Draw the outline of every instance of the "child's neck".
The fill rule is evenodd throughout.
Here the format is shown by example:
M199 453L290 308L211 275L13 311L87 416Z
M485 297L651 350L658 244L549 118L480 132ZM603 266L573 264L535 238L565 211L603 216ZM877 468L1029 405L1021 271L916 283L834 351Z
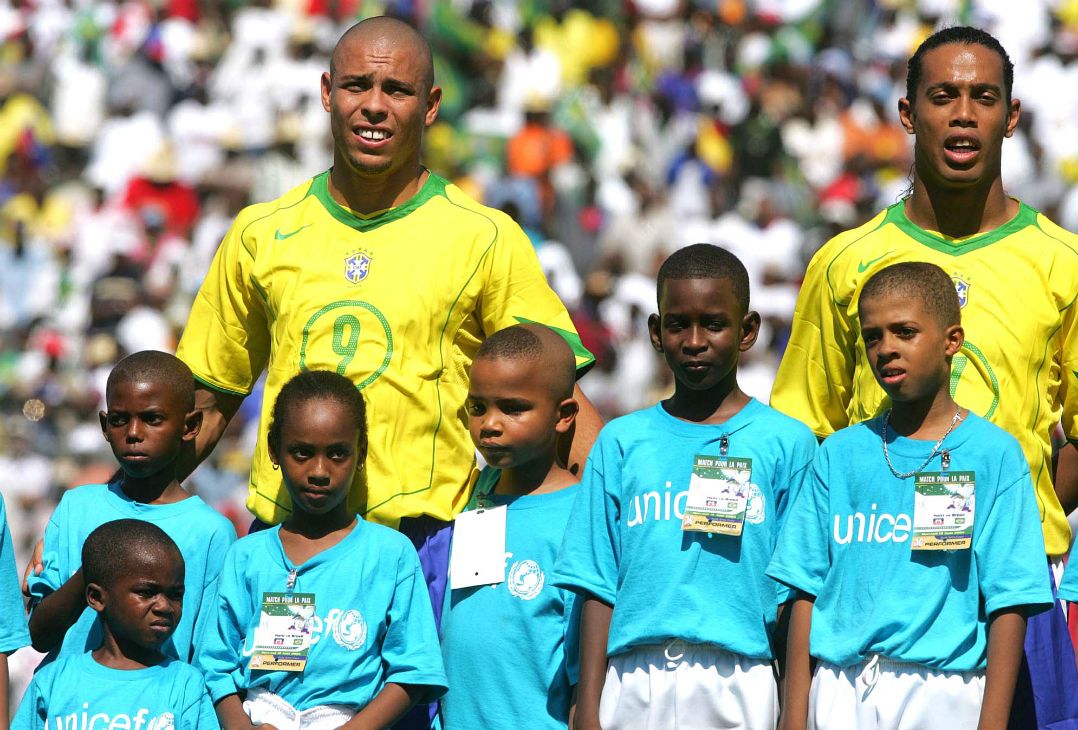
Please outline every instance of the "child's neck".
M938 438L954 425L955 414L962 409L950 395L948 385L944 384L934 396L918 400L893 402L888 425L899 435L913 439L934 440Z
M98 663L108 668L124 670L134 670L143 669L161 664L166 658L159 649L136 644L122 637L116 636L102 620L104 631L104 639L102 645L92 652L93 659Z
M524 496L555 492L578 482L577 477L559 464L554 450L530 462L502 470L493 493L508 496Z
M342 541L350 534L357 522L357 517L347 509L346 503L343 503L330 512L319 515L310 514L297 509L283 522L280 537L285 554L293 565L301 565L314 556L334 546Z
M167 470L145 477L134 477L125 473L121 477L120 486L125 495L136 502L146 504L169 504L183 501L191 496L183 487L176 478L174 471Z
M676 383L674 395L661 403L667 413L679 419L699 424L722 424L735 415L750 401L750 397L739 388L735 378L732 374L728 379L707 390L693 390L680 383Z

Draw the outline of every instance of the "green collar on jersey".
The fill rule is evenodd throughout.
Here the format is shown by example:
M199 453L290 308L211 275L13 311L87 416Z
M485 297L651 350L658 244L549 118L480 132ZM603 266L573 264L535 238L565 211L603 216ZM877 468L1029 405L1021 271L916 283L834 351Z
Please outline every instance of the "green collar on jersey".
M316 197L330 215L340 222L360 232L369 232L389 223L396 221L408 215L436 196L444 196L448 181L431 172L421 188L412 198L400 205L365 217L337 203L330 194L328 184L331 169L313 178L308 194Z
M905 199L887 208L884 224L892 223L908 236L934 250L954 256L959 256L992 244L1029 226L1036 226L1038 211L1019 200L1019 210L1015 217L1003 225L991 231L959 240L951 239L940 234L923 229L910 221L905 212Z

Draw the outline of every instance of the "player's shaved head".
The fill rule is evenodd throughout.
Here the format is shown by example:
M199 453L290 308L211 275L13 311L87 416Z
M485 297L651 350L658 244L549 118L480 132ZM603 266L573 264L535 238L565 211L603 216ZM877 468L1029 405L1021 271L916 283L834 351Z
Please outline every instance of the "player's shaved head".
M106 384L106 400L118 384L157 383L164 385L167 389L188 412L194 409L194 378L188 366L173 355L158 351L148 350L134 353L121 360L111 371Z
M884 268L870 277L863 287L858 300L859 310L866 301L883 296L893 296L918 300L927 312L944 328L960 324L960 304L954 283L947 273L934 264L922 262L902 262Z
M398 48L406 47L423 63L423 79L425 91L430 91L434 84L433 56L429 45L426 40L414 27L403 21L389 16L376 16L359 22L349 28L338 40L330 60L330 75L333 76L341 55L355 44L360 46L385 41Z
M576 361L572 350L565 339L546 326L535 324L516 325L497 331L484 341L477 352L476 360L510 360L532 363L538 366L537 371L549 386L551 396L559 401L573 397L576 372Z

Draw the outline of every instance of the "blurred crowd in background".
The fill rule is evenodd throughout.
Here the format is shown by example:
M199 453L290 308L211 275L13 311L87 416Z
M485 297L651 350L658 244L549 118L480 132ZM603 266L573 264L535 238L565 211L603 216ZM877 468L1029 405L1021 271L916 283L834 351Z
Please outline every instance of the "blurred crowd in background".
M272 199L330 165L331 142L318 81L340 32L362 17L389 13L416 23L434 47L437 82L445 90L439 120L426 136L426 165L487 204L507 211L521 223L598 364L581 385L607 419L653 403L672 387L645 333L658 264L677 247L703 240L733 249L751 272L753 304L765 321L760 341L742 362L741 385L765 401L786 339L803 268L819 244L901 198L910 183L911 142L897 122L896 100L905 95L906 60L921 40L940 24L973 23L998 36L1016 63L1015 94L1022 100L1022 122L1003 157L1006 189L1073 231L1078 223L1078 0L590 0L286 0L248 3L237 0L0 0L0 478L21 567L64 488L108 479L116 467L97 424L106 375L119 357L144 348L173 350L202 277L233 216L246 204ZM187 484L245 529L249 519L243 507L260 395L256 393L233 421L229 434ZM26 649L14 657L15 691L36 657Z

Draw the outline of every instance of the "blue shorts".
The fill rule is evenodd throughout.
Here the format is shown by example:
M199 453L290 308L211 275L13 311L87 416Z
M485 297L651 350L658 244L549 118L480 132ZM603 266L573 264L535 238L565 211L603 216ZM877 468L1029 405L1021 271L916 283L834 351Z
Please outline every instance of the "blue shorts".
M1025 650L1017 681L1009 725L1010 730L1078 730L1078 670L1065 616L1059 606L1055 577L1049 563L1048 574L1054 600L1053 608L1028 618L1025 640Z

